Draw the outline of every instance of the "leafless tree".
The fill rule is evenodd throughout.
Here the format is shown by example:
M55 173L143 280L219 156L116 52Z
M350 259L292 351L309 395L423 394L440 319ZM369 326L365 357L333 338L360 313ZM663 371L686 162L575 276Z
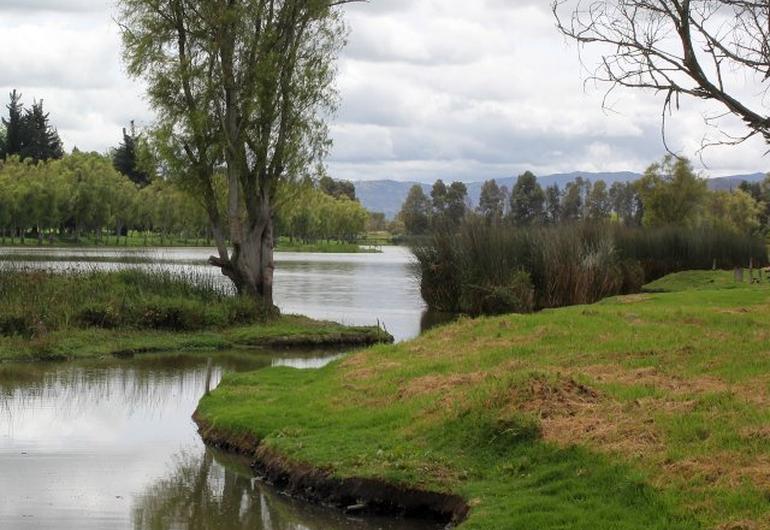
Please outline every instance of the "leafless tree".
M707 122L714 126L720 117L731 114L741 119L748 127L748 133L735 136L723 131L719 141L704 143L737 144L759 134L770 144L770 123L765 102L770 76L770 0L554 0L552 6L559 30L566 36L582 45L600 48L602 57L590 79L610 84L608 93L620 87L650 90L664 95L663 114L663 128L667 113L678 107L682 96L718 102L727 112L707 118ZM746 92L745 84L751 85L754 91Z

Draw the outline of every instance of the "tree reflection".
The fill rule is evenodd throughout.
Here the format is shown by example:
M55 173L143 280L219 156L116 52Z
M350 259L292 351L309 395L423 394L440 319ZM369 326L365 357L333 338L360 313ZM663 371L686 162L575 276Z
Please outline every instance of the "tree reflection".
M438 527L427 523L389 519L355 519L338 512L313 506L278 495L252 476L250 471L240 459L207 448L199 455L184 453L177 456L175 463L168 476L149 486L135 501L132 514L134 530L369 530L423 530Z

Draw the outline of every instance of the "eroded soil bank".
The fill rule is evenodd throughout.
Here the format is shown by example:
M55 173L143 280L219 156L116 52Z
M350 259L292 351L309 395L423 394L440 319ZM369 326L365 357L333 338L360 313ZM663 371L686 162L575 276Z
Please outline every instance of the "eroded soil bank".
M257 475L276 488L295 498L337 508L345 512L432 520L454 526L464 521L470 511L467 502L458 495L443 494L394 485L384 480L365 478L338 478L328 471L294 461L267 447L255 436L245 433L233 433L213 427L196 412L193 417L206 444L221 450L245 456L252 459L251 467Z

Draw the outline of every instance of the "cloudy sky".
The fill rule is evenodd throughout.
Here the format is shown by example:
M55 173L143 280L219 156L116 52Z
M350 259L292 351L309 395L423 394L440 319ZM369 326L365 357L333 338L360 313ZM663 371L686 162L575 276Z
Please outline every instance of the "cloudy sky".
M575 47L557 34L546 0L374 0L369 4L354 4L346 8L351 37L339 65L340 108L331 127L336 146L328 162L332 175L352 179L432 180L436 178L474 180L515 175L528 169L540 174L571 171L640 171L664 152L660 131L660 98L635 92L614 94L611 111L602 110L603 87L583 86L587 75ZM133 118L139 125L151 125L152 113L142 96L142 86L126 77L120 61L120 43L111 0L0 0L0 94L18 87L27 103L42 98L68 149L104 151L119 142L121 128ZM712 176L768 170L770 166L761 140L740 147L709 149L697 165ZM701 116L717 108L689 101L670 120L667 134L671 148L687 156L694 156L707 129Z

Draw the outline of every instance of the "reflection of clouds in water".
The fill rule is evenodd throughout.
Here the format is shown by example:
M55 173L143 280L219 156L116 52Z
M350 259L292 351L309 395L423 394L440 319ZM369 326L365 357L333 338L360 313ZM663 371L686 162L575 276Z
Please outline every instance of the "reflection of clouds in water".
M273 359L271 366L276 367L288 367L300 369L315 369L322 368L334 361L343 358L346 354L338 354L338 355L315 357L300 357L278 358Z

